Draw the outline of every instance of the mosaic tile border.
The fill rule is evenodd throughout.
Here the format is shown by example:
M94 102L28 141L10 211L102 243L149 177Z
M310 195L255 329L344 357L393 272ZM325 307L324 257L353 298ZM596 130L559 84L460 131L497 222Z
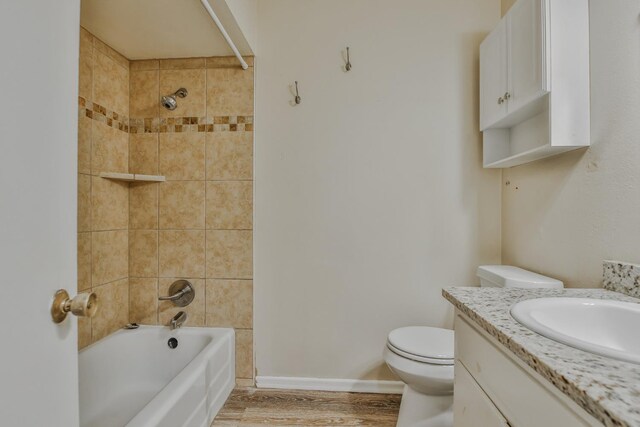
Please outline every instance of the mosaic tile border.
M603 287L608 290L622 293L633 297L640 298L640 265L637 264L606 260L603 263Z
M78 98L79 110L79 114L84 115L89 118L106 124L109 126L124 132L129 132L129 118L112 110L109 110L99 104L87 100L81 97Z
M106 124L111 127L130 134L153 133L211 132L253 132L253 116L222 116L198 117L144 118L129 118L116 112L109 110L98 104L79 97L78 101L79 107L79 114Z
M158 133L203 132L219 132L228 131L232 132L253 131L253 116L216 116L212 117L187 117L130 119L129 128L130 133Z

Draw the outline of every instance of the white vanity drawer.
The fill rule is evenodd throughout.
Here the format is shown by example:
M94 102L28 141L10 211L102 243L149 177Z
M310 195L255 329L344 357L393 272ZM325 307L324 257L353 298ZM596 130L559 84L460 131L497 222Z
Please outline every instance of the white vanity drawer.
M507 421L501 413L461 363L456 360L455 367L455 383L454 418L455 427L475 427L479 426L488 427L508 427L509 425Z
M456 361L461 362L481 388L513 427L541 427L560 426L567 427L602 426L599 422L558 390L546 380L521 362L502 350L502 346L493 339L470 323L459 311L455 319ZM464 397L465 392L456 388L454 396L455 407L459 393ZM456 377L460 374L456 364Z

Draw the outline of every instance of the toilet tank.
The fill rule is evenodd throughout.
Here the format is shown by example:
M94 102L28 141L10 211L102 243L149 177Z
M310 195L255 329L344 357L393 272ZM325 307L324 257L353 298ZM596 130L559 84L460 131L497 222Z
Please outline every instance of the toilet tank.
M486 265L484 266L479 266L477 270L477 275L480 279L481 287L528 288L563 288L563 282L556 279L545 276L516 267L503 265Z

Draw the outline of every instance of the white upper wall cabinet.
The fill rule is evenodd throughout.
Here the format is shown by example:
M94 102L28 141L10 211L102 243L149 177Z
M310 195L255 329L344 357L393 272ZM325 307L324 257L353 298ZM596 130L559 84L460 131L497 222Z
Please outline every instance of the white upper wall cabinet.
M548 20L543 9L544 2L540 0L517 1L514 5L507 18L508 65L508 88L506 99L509 111L516 111L549 92L547 70L547 52L545 32L543 26Z
M481 130L486 128L495 123L507 115L507 104L504 100L504 94L508 91L507 70L507 29L506 20L502 20L498 26L490 33L481 45L480 50L480 97L481 103L480 114Z
M480 129L483 133L484 166L495 168L510 167L589 145L589 49L588 0L518 0L499 24L480 45Z

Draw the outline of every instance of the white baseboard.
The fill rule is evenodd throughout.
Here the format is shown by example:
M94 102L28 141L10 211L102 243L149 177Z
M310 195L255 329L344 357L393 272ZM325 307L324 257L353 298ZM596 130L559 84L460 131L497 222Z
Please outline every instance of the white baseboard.
M404 383L400 381L366 380L333 379L319 378L288 377L256 376L256 388L263 388L301 390L328 391L371 393L398 394L402 394L404 387Z

